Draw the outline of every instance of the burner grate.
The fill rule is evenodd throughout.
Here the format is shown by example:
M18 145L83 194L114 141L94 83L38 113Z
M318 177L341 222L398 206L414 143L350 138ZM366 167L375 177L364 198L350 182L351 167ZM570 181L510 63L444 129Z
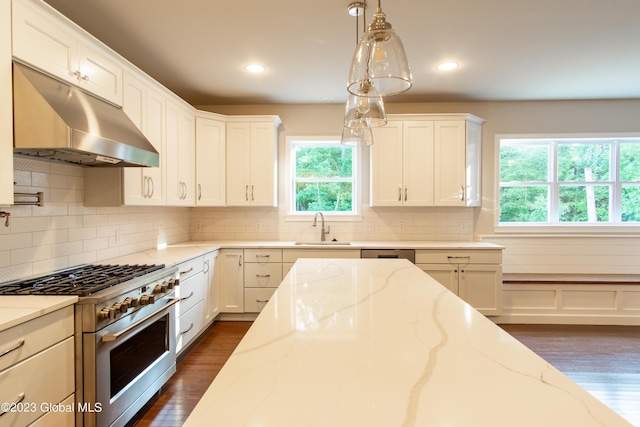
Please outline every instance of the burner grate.
M33 278L0 284L0 295L70 295L87 296L107 288L164 268L164 265L146 264L116 265L86 265L59 271L54 273Z

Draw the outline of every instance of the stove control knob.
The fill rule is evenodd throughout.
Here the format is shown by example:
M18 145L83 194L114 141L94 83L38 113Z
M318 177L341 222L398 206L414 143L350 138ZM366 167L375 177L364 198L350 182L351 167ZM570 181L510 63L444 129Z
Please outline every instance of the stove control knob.
M120 309L121 313L125 313L129 310L130 306L130 298L125 298L125 300L120 303L121 305Z
M111 308L116 316L122 312L122 304L118 302L115 302Z
M162 293L166 293L169 288L168 287L168 282L164 281L160 286L161 290Z
M117 309L113 306L109 308L108 307L109 315L109 319L115 319L118 313Z
M144 306L149 304L149 295L145 294L140 297L140 305Z
M129 303L130 307L134 308L139 306L139 300L136 298L130 298L130 302Z
M176 279L174 278L173 278L166 282L167 284L167 288L170 289L174 289L176 283Z
M105 320L109 319L109 315L110 311L109 308L102 308L98 313L98 320Z
M156 285L153 290L152 293L154 294L158 294L163 292L162 289L161 285Z

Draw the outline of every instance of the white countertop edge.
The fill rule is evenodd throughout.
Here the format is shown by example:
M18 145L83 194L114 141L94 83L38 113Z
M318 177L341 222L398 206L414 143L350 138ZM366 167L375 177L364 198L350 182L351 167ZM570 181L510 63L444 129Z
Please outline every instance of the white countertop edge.
M0 332L29 321L47 314L76 303L79 297L75 296L44 296L27 295L23 296L3 296L0 300Z

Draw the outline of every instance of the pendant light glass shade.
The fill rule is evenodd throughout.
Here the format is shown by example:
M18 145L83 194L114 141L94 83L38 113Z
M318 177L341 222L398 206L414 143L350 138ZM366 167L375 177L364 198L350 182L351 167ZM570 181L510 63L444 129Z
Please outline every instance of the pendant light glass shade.
M343 131L342 135L341 144L349 146L369 146L373 144L373 137L370 125L367 119L364 119L358 122L354 122L354 128L343 127Z
M412 85L412 79L407 57L402 42L397 34L386 21L386 17L379 6L367 31L361 37L353 57L347 88L350 93L360 96L372 96L362 91L362 83L368 80L376 89L379 96L387 96L400 94L410 89Z
M367 119L370 127L378 127L383 126L388 122L384 108L383 98L379 96L375 96L375 91L371 86L371 90L367 92L370 96L358 96L350 94L346 104L344 120L344 126L350 128L355 128L362 119Z

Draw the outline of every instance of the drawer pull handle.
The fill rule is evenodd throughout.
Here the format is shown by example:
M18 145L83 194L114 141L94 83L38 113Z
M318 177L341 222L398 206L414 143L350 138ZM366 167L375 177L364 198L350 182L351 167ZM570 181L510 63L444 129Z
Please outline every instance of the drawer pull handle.
M270 278L271 275L269 274L256 274L256 277L259 278Z
M8 404L2 406L6 406L8 409L8 410L1 412L0 415L1 416L11 411L11 408L13 408L19 403L23 401L25 397L25 393L24 392L19 394L17 399L15 402Z
M189 273L194 270L193 265L192 267L185 271L180 271L179 274L181 275Z
M470 261L470 256L447 256L447 259L464 259Z
M187 333L193 328L194 324L192 322L189 327L184 331L181 332L181 335L183 335Z
M23 346L25 342L25 341L23 338L19 340L18 341L15 345L11 347L6 350L2 351L2 353L0 353L0 357L4 356L14 351L15 351Z
M191 292L188 296L181 298L180 297L180 301L184 301L190 298L194 295L194 293L192 290Z
M256 299L256 302L259 303L268 303L269 301L269 299L264 300L262 299Z
M268 254L266 255L256 255L256 258L259 259L270 259L270 255Z

